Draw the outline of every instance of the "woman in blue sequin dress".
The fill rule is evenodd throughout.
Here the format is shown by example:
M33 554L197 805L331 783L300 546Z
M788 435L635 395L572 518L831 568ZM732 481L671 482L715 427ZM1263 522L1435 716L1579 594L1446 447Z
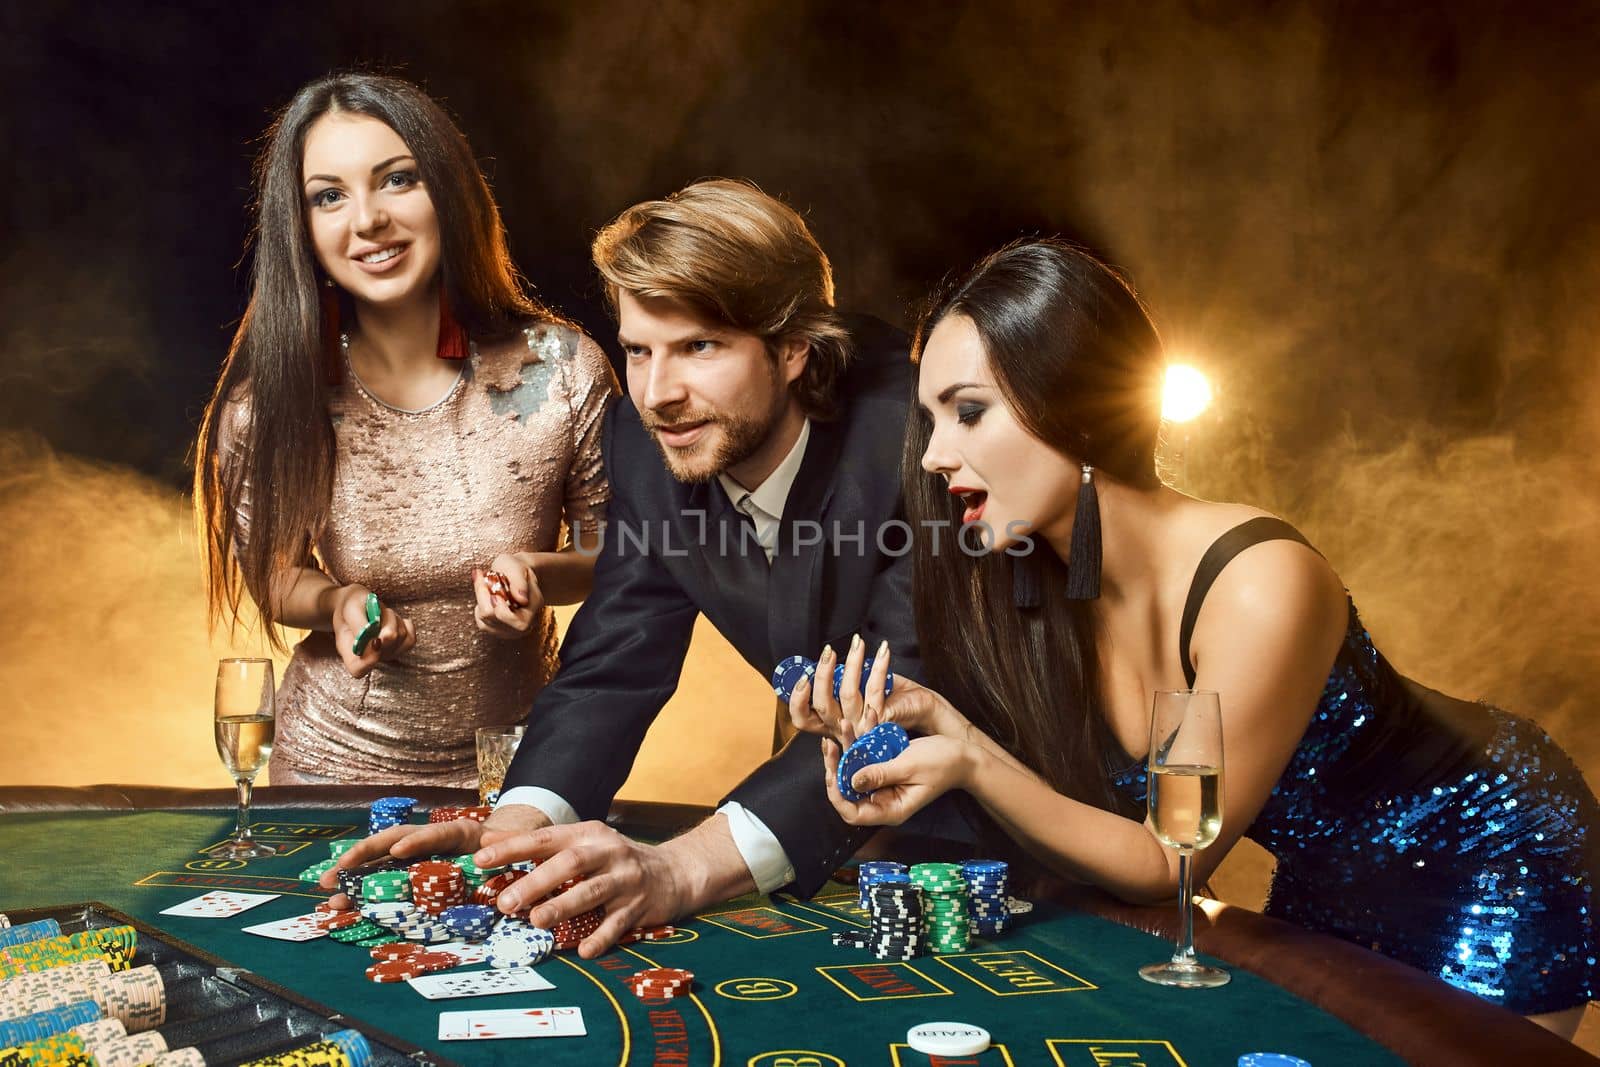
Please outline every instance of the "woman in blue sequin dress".
M917 334L918 400L903 467L908 518L916 530L914 599L931 689L900 678L885 706L801 686L790 708L797 725L845 741L881 719L899 721L917 735L904 755L859 772L854 788L877 791L860 805L843 801L831 781L840 745L827 740L828 788L841 815L854 824L898 823L948 789L966 790L1032 860L1136 902L1169 901L1177 890L1177 860L1143 821L1151 691L1189 686L1221 693L1226 750L1225 809L1220 838L1194 860L1202 880L1242 835L1263 844L1278 860L1267 913L1380 951L1571 1036L1595 983L1598 941L1590 898L1597 868L1597 802L1572 761L1531 721L1436 693L1403 679L1374 647L1337 575L1291 526L1254 508L1191 499L1160 483L1155 464L1164 362L1156 332L1128 284L1094 257L1058 241L1027 241L996 252L937 295ZM866 649L848 654L846 677L859 669ZM887 669L889 649L877 650L874 673Z

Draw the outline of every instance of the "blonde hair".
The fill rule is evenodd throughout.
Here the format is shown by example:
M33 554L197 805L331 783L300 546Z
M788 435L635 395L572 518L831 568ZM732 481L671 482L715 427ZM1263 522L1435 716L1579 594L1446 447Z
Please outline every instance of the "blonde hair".
M592 260L606 282L607 296L615 313L619 292L670 299L721 325L757 335L775 352L774 345L800 339L810 346L806 368L793 385L796 400L812 419L826 420L837 416L836 387L851 357L850 336L833 304L833 284L830 263L798 212L746 181L707 179L692 184L664 199L644 202L628 208L597 234L592 245Z

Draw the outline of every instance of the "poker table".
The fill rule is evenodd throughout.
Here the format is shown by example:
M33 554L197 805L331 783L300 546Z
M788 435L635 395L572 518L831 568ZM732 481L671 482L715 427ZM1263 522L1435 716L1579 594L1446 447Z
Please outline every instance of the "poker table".
M1057 888L996 941L975 939L968 952L889 962L831 943L832 932L866 927L853 886L832 882L809 901L781 895L733 900L681 922L673 938L624 946L592 961L562 952L538 968L552 990L444 1001L426 1001L405 984L375 984L363 978L367 952L326 939L293 944L243 933L241 927L308 912L324 894L294 876L328 852L327 841L363 835L367 802L395 788L293 787L258 789L253 824L256 837L286 847L283 855L241 863L208 854L232 832L231 792L98 787L83 790L0 787L0 913L97 900L262 978L417 1046L434 1059L467 1064L679 1065L726 1064L742 1067L828 1067L946 1063L1080 1067L1116 1064L1233 1066L1243 1052L1291 1053L1315 1064L1594 1063L1586 1054L1509 1012L1357 947L1239 909L1211 905L1195 911L1198 948L1235 972L1232 984L1216 990L1172 990L1142 982L1136 969L1169 955L1176 909L1131 907L1087 891ZM436 1038L439 1011L573 1006L581 1008L588 1036L443 1042ZM990 1030L995 1045L978 1058L935 1061L905 1045L907 1028L933 1020L972 1023ZM282 896L229 920L162 916L161 909L219 887ZM612 823L644 839L662 839L704 814L687 806L620 803ZM692 995L667 1001L637 999L621 980L649 966L684 967L696 974ZM881 834L872 849L908 862L949 857L949 845ZM461 791L405 789L426 805L472 803Z

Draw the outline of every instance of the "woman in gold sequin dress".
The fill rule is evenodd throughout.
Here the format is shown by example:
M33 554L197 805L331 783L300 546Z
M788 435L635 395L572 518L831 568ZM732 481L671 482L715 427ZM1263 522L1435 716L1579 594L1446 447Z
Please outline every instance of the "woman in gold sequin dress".
M273 783L338 781L465 786L475 781L474 730L519 721L557 666L552 605L580 601L589 589L597 531L609 496L599 448L602 414L617 385L599 346L526 296L507 252L497 208L464 137L436 103L406 81L366 75L337 75L304 86L273 125L260 164L251 298L202 423L195 487L213 618L238 619L244 594L252 598L275 641L274 624L311 631L296 647L279 691L277 737L269 773ZM371 592L382 604L381 630L359 655L354 649ZM504 575L510 596L492 594L488 570Z

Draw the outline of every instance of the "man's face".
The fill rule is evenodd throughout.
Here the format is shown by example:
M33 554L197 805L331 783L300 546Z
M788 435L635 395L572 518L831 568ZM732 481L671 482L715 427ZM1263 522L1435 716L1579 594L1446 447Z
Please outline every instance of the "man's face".
M788 384L797 373L773 356L759 336L711 323L677 302L661 297L639 297L623 290L618 296L619 342L625 355L628 393L675 479L685 482L702 483L756 455L778 424L789 404Z

